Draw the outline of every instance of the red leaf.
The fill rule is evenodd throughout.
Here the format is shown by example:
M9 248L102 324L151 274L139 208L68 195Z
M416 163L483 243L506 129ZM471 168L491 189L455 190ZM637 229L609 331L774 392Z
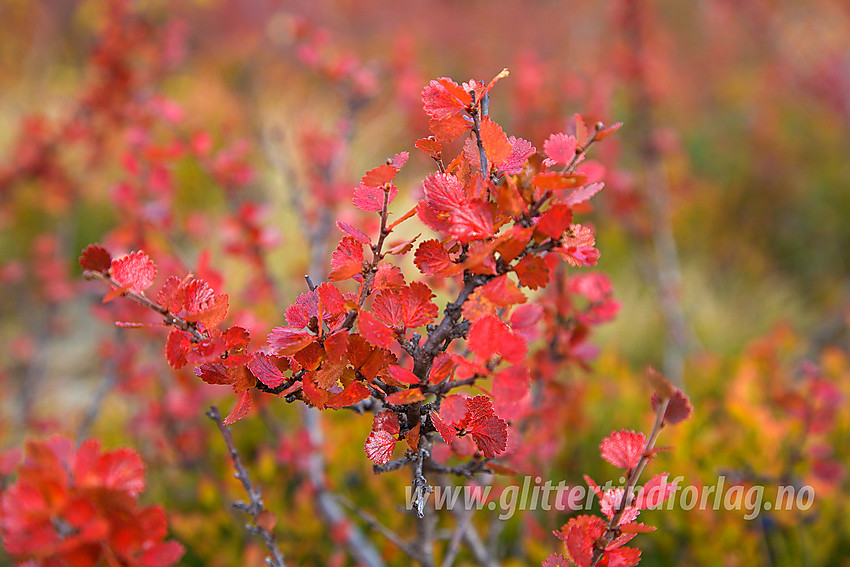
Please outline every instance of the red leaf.
M424 401L425 397L419 388L414 388L412 389L402 390L389 395L385 398L387 403L397 405L404 405L412 403Z
M173 368L178 369L182 368L187 362L186 356L192 345L190 338L192 337L186 332L175 328L170 331L166 343L166 359Z
M561 165L567 165L572 161L576 154L577 140L575 136L568 135L561 133L557 133L551 135L544 143L544 151L550 160Z
M578 224L574 224L569 226L563 238L563 243L561 247L553 249L559 256L574 267L595 265L599 257L599 251L594 247L595 243L595 236L592 230L588 227Z
M538 256L526 256L513 268L519 280L520 284L533 290L544 287L548 284L550 275L548 267L545 260Z
M344 233L365 245L370 245L371 241L369 237L361 230L346 223L341 221L337 221L336 226Z
M508 278L507 273L488 282L488 283L480 289L482 295L495 305L504 307L524 303L528 300L516 284Z
M367 185L361 183L358 187L354 189L354 195L352 201L355 207L364 211L382 211L385 197L385 193L384 189ZM388 190L387 204L391 203L398 194L398 189L392 184Z
M427 176L423 182L423 189L424 199L427 206L439 214L449 214L465 205L467 200L463 183L455 176L451 174L438 172Z
M536 326L543 316L543 309L541 305L537 304L527 304L516 307L512 312L510 320L510 326L515 333L519 334L525 338L527 342L533 341L537 334L536 330Z
M485 155L491 164L500 164L507 160L510 156L512 151L512 147L506 135L500 126L494 122L487 116L481 118L480 128L481 140L485 150Z
M606 532L606 526L602 519L595 516L583 515L572 519L557 532L554 532L556 536L565 541L567 550L578 567L590 567L594 551L594 543Z
M318 305L321 304L322 310L322 319L328 322L329 328L334 329L336 323L341 322L347 314L347 310L345 299L339 290L332 284L326 282L319 285L315 290L318 299L316 313L318 317Z
M546 235L554 239L559 238L565 231L572 221L572 211L570 207L559 203L551 206L539 219L536 225L536 229Z
M105 273L110 269L112 260L111 255L105 248L97 244L91 244L83 250L79 259L79 263L83 270L87 270Z
M409 158L409 152L403 151L393 156L392 161L391 159L391 164L396 170L400 170L407 162Z
M425 112L431 117L438 120L448 118L464 111L471 103L471 96L460 86L449 78L443 77L432 81L422 90L422 97Z
M220 294L213 297L212 301L207 304L204 308L196 313L185 315L184 320L191 322L200 322L208 329L215 327L223 321L227 313L229 305L229 299L227 294Z
M452 269L455 265L451 260L443 245L436 239L421 242L414 255L414 263L423 274L438 276L444 272Z
M674 494L676 490L676 484L667 481L668 473L662 473L652 477L638 492L634 505L641 510L655 508L664 502Z
M367 439L364 448L368 458L377 465L383 465L387 463L391 460L393 451L396 444L397 440L394 436L386 431L377 431L373 430Z
M326 406L335 409L351 406L369 397L371 393L368 387L360 381L353 381L346 386L341 392L329 396Z
M373 419L372 431L367 439L365 446L365 450L370 460L379 465L386 464L391 459L393 450L397 441L397 437L400 432L400 426L398 418L394 412L387 410L376 413Z
M636 433L632 431L623 430L619 432L614 432L603 440L600 446L601 457L618 468L629 470L635 467L643 454L646 444L646 436L642 433Z
M379 321L370 313L365 311L361 311L358 317L358 327L360 335L372 344L379 347L385 348L389 348L395 339L395 333L385 325Z
M597 140L601 140L618 130L623 124L622 122L617 122L597 132L596 137Z
M562 200L563 203L571 207L587 201L596 194L604 187L604 183L599 182L597 183L592 183L578 188L572 191L567 197Z
M397 168L392 165L385 164L368 171L361 179L361 184L373 187L380 187L387 183L391 182L397 174Z
M333 252L331 263L332 270L327 278L332 281L339 281L348 279L362 271L364 258L363 245L354 238L346 235L339 243L337 249Z
M441 437L445 443L450 444L457 436L457 430L451 424L444 421L437 412L433 411L430 414L431 420L434 427L441 436Z
M257 352L247 366L251 373L261 382L270 388L276 388L286 382L287 378L277 367L272 357L261 352Z
M429 122L429 129L433 134L437 142L441 144L447 144L453 141L470 130L472 126L472 122L459 113L444 119L431 119Z
M496 415L492 407L490 398L482 395L467 399L466 403L468 413L464 429L471 434L477 446L484 454L486 458L492 458L505 451L507 444L507 423Z
M337 362L329 360L324 360L319 368L314 372L313 376L315 379L318 387L324 390L329 390L342 377L347 364L345 360Z
M443 352L435 357L431 365L428 381L433 384L439 383L451 377L456 366L451 355L447 353Z
M433 156L441 153L442 148L442 144L436 141L432 136L428 138L422 138L416 141L415 146L418 149Z
M155 264L144 252L138 251L111 261L111 271L113 279L122 287L137 293L141 293L151 285L156 275L157 270Z
M394 380L402 384L415 385L419 385L421 380L411 371L396 365L389 365L388 370L389 376Z
M417 422L415 426L409 430L405 438L409 448L414 451L418 450L419 446L420 432L421 426L421 422Z
M527 346L525 340L514 332L495 315L485 315L472 323L468 335L468 346L479 358L489 360L494 354L499 354L504 358L514 363L521 363L525 357Z
M315 380L312 375L312 372L308 372L302 380L302 390L304 397L308 403L319 409L324 409L329 396L329 393L325 390L318 387Z
M398 435L400 432L400 424L397 416L394 411L384 410L375 414L373 418L373 430L387 431L393 435Z
M688 397L679 389L676 387L665 412L664 422L668 424L675 424L685 420L693 413L693 408ZM653 394L651 403L653 411L658 411L658 409L661 399L657 392Z
M247 414L251 407L251 401L250 390L245 390L240 393L236 404L227 417L223 421L224 425L230 425L243 418Z
M305 329L298 329L290 327L274 327L268 336L268 342L278 355L289 356L296 354L315 340L315 336Z
M225 385L232 384L234 380L230 373L231 370L220 363L205 363L196 367L194 370L195 375L205 382L212 385Z
M395 289L404 287L405 283L402 273L399 267L385 263L381 263L373 278L372 289L376 291L384 289Z
M449 229L449 234L463 244L493 236L494 229L491 211L488 203L481 201L468 202L461 208L454 210L450 216L451 222Z
M342 360L348 348L348 331L343 329L343 330L335 332L324 339L323 346L327 354L329 359L336 362Z
M420 282L413 282L408 286L393 290L384 290L377 293L373 305L373 311L375 316L393 329L400 329L415 328L432 322L438 313L438 307L430 300L433 295L428 287Z
M497 169L505 174L512 175L519 174L529 157L535 153L537 149L531 143L523 139L512 136L507 140L511 146L511 151L509 156L502 162L497 165Z

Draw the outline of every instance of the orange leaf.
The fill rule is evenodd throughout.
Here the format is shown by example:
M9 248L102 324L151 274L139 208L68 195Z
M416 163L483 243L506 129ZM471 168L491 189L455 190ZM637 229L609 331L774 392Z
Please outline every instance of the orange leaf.
M388 395L385 402L396 405L404 405L412 403L424 401L425 397L420 389L416 388L403 390Z
M486 156L492 165L501 164L510 157L512 151L512 147L506 135L500 126L486 116L481 121L480 128L481 140L484 147Z

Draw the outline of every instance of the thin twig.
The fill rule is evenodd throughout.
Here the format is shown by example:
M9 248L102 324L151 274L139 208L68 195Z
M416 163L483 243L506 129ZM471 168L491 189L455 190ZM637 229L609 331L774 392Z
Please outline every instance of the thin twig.
M243 463L235 446L229 427L225 426L216 406L211 406L206 415L215 422L225 442L231 457L235 471L234 475L241 483L249 499L249 503L238 502L233 506L242 510L251 516L253 524L245 526L248 532L261 537L271 555L264 560L271 567L285 567L284 557L278 546L276 536L271 530L266 528L261 525L271 513L266 510L263 503L260 489L252 483L247 469Z

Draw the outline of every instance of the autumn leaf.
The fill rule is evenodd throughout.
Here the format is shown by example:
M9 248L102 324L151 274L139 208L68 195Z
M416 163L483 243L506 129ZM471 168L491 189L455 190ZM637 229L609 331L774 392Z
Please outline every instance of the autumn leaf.
M694 412L688 396L679 389L675 387L664 415L664 423L671 424L679 423L687 419ZM653 411L658 411L661 402L661 398L657 392L652 395L651 404Z
M261 382L266 386L273 389L278 387L287 381L287 378L276 365L272 357L263 353L257 352L253 357L247 366L251 373Z
M358 317L358 327L360 335L372 344L379 347L385 348L389 348L395 339L395 333L389 328L381 322L376 319L374 315L366 311L361 311Z
M438 313L438 308L431 300L433 295L430 289L424 284L420 282L414 282L409 285L398 289L384 290L377 293L373 305L373 313L381 321L393 329L403 330L409 328L415 328L432 322Z
M363 262L364 258L363 245L354 238L346 235L339 243L337 248L332 255L331 265L332 269L328 276L328 280L335 281L346 280L359 273L363 270Z
M247 415L251 407L251 401L250 390L245 390L240 393L236 404L229 414L223 421L223 425L231 425Z
M432 81L422 90L422 97L425 112L432 118L439 120L451 117L464 111L471 103L471 96L460 86L449 78L443 77Z
M405 281L402 273L399 267L385 263L381 263L376 271L372 283L372 289L376 291L384 289L397 289L405 286Z
M557 239L563 234L572 221L572 210L569 206L559 203L553 205L547 209L539 219L536 225L536 229L552 239Z
M366 441L365 446L365 451L369 459L377 465L385 465L392 457L392 453L398 438L400 431L399 419L393 411L385 410L374 414L372 430Z
M369 237L364 232L359 229L348 224L342 221L337 221L336 226L343 232L347 235L350 236L359 242L365 245L371 245L371 241Z
M509 175L516 175L520 173L524 165L530 156L536 152L536 148L531 143L524 139L511 136L507 139L511 147L511 151L508 157L503 161L497 163L497 169L503 173Z
M387 204L391 203L398 194L398 188L391 184L386 192L383 188L370 186L362 183L354 189L354 194L352 200L355 207L361 210L369 212L373 212L382 211L386 194ZM380 166L383 167L392 167L390 166Z
M513 269L517 275L520 284L533 290L544 287L548 284L550 276L549 269L544 259L538 256L527 255L520 260Z
M393 380L401 384L414 385L420 384L419 378L411 371L397 365L390 365L388 368L389 377Z
M480 289L482 295L488 299L493 304L500 307L511 306L517 304L525 303L527 298L514 282L509 279L506 273L491 280Z
M285 356L290 356L299 352L315 340L317 337L305 329L300 329L289 327L274 327L268 336L268 342L277 354Z
M557 133L551 135L544 143L544 151L548 158L553 163L564 165L568 165L576 155L577 141L576 137L562 133Z
M422 138L416 141L414 145L416 148L430 155L435 156L441 153L442 149L442 145L432 137L427 138Z
M600 449L602 458L618 468L629 470L634 468L640 460L644 452L646 445L646 436L642 433L636 433L633 431L621 430L623 431L612 433L601 442Z
M481 359L488 360L494 355L499 354L505 359L515 363L520 363L524 360L527 349L527 345L524 339L515 333L495 315L487 315L472 323L468 335L468 346Z
M425 397L419 388L412 388L399 391L391 394L386 397L386 402L390 404L399 405L404 405L424 401Z
M339 393L330 395L326 403L326 407L336 409L351 406L369 397L371 393L368 387L360 381L352 381Z
M476 396L466 400L468 414L463 428L472 435L473 439L486 458L492 458L505 451L507 444L507 422L495 415L490 398L486 396Z
M96 271L96 272L105 273L110 269L112 260L110 253L104 248L97 244L91 244L82 251L78 261L83 270Z
M141 293L151 285L156 276L157 271L154 262L143 252L137 251L111 261L111 271L112 277L121 287L137 293Z
M179 329L173 328L169 333L166 344L166 359L173 368L179 369L186 365L187 359L186 355L192 346L191 337L188 333Z
M449 234L459 242L463 244L493 236L494 226L489 203L477 200L466 202L462 207L453 211L450 216Z
M489 116L484 116L480 121L480 134L486 157L491 164L501 164L509 158L513 149L506 135L500 126L489 118Z
M455 267L443 245L437 239L432 239L421 242L414 255L414 263L423 274L438 276Z
M395 177L398 170L393 165L385 164L368 171L361 179L361 184L372 187L380 187L387 183L391 182Z
M432 118L429 122L429 129L432 133L437 143L444 144L448 144L469 131L472 127L472 121L463 115L457 114L443 119L436 119Z

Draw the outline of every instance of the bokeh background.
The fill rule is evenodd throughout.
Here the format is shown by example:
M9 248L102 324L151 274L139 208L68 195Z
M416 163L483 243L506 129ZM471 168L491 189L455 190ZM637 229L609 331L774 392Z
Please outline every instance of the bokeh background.
M609 274L621 309L616 319L593 330L593 347L563 368L563 406L546 417L560 435L527 439L542 446L534 472L577 485L585 472L600 482L616 473L598 458L598 442L614 428L647 429L651 422L643 366L657 365L690 394L697 412L692 420L661 438L673 448L650 466L710 486L721 473L742 484L815 486L818 502L809 511L767 512L748 522L740 511L659 511L645 514L659 532L638 537L646 565L844 565L850 552L846 473L850 370L847 362L850 273L850 10L841 0L558 1L456 0L398 3L369 0L292 2L245 0L144 1L0 0L0 334L0 445L10 451L30 438L58 432L137 447L148 463L149 497L167 508L173 535L187 546L186 565L260 564L262 551L241 529L241 517L228 504L240 496L219 438L202 410L214 401L227 408L233 396L166 367L161 329L116 329L110 322L142 316L128 306L100 305L101 289L81 280L76 256L90 242L103 242L116 252L145 248L164 272L190 269L231 294L232 315L260 337L281 320L283 310L304 290L303 274L326 275L338 217L363 224L348 203L361 174L401 150L413 155L400 180L401 198L412 204L431 164L412 144L428 133L419 92L432 77L488 80L506 66L512 72L492 93L491 113L507 132L541 145L549 134L574 128L574 115L625 125L594 151L607 180L591 214L602 254L597 270ZM324 415L318 440L296 407L270 400L234 430L277 518L282 549L297 564L354 564L334 543L338 536L314 511L305 446L322 454L330 484L359 508L403 534L413 534L413 518L400 511L406 478L374 477L361 449L372 423L368 416ZM570 515L537 510L501 523L483 513L473 521L504 565L537 564L561 544L551 535ZM353 512L348 521L367 532L389 564L405 565L405 557ZM461 555L457 564L476 564L472 555Z

